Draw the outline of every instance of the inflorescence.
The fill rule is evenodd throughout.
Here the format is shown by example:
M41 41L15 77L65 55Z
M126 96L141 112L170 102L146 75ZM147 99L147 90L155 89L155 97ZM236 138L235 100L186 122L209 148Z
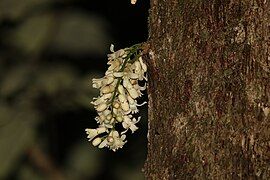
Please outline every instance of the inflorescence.
M110 50L112 53L108 55L108 63L109 67L103 78L93 79L93 87L100 90L100 95L91 102L94 106L98 114L98 115L95 119L99 125L97 129L86 129L86 133L88 134L89 141L92 141L92 144L100 148L107 147L115 152L119 148L121 148L127 142L125 133L130 129L133 134L138 128L136 124L140 121L140 117L136 118L133 115L139 111L137 107L147 103L138 104L136 99L142 95L142 91L146 89L146 82L143 86L139 85L139 81L147 80L146 76L147 66L142 60L141 45L137 44L129 48L121 49L115 52L112 44ZM119 134L119 130L122 126L123 131ZM121 124L119 128L119 124Z

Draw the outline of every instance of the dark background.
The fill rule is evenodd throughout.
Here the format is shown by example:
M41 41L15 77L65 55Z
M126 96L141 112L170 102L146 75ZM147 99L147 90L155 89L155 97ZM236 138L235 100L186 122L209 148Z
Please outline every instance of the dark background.
M23 179L27 180L46 179L83 179L138 180L143 179L142 168L146 158L147 138L147 127L146 106L140 109L140 114L143 118L138 124L139 130L127 137L128 142L123 148L116 152L95 148L87 140L84 128L97 128L95 120L96 113L90 103L93 97L98 96L98 91L92 88L91 79L103 77L106 68L107 56L111 42L115 45L115 50L148 40L147 21L149 1L138 0L137 5L131 5L129 0L122 1L62 0L0 0L0 179Z

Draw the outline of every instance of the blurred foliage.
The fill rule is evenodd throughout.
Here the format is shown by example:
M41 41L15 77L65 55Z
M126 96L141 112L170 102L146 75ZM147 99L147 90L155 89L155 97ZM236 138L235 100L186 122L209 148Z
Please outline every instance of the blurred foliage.
M0 163L0 176L2 180L12 167L12 166L16 165L16 162L23 153L34 141L35 136L34 127L38 118L35 113L35 112L30 109L24 109L22 106L21 109L12 109L6 105L1 105L0 114L1 123L0 140L1 153L0 157L0 161L5 163Z
M48 4L50 0L10 0L1 0L0 3L0 18L3 19L8 19L15 20L20 18L28 13L29 11L34 10L39 6L44 6Z
M71 156L67 159L66 168L67 172L67 176L71 179L78 179L79 176L81 180L84 177L89 177L93 178L101 167L101 163L98 163L101 158L101 153L98 149L94 149L90 154L89 151L89 144L83 143L79 143L81 144L77 144L70 152Z
M93 148L87 141L84 129L95 124L94 118L95 114L91 110L90 102L94 96L97 96L97 91L91 88L91 78L103 76L96 64L106 64L105 60L112 37L108 30L108 22L101 16L86 10L83 4L76 5L76 1L28 0L0 0L0 112L0 179L15 179L36 180L54 177L54 173L59 173L65 179L94 179L111 177L109 179L143 179L141 171L146 149L134 152L134 146L138 146L138 143L146 143L141 141L134 143L130 150L124 150L117 155ZM128 157L134 159L135 164L124 166L129 161ZM33 155L34 147L39 149L40 153ZM109 156L110 166L105 158ZM73 2L77 8L71 8ZM54 170L50 170L49 163ZM101 63L100 59L105 59ZM120 163L124 159L125 163Z
M95 15L90 16L79 12L68 11L61 14L61 16L64 20L59 21L59 27L56 38L54 38L54 42L53 47L60 52L64 50L67 53L71 53L79 55L90 53L94 53L102 55L107 51L107 46L110 41L110 39L105 30L106 28L106 24L102 19Z

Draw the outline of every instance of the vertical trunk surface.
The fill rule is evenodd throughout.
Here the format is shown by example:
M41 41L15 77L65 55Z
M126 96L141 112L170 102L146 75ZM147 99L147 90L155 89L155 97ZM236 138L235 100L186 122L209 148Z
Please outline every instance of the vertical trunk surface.
M149 113L148 156L145 165L145 172L147 179L262 179L270 179L270 117L269 113L270 93L270 0L151 0L149 27L150 31L149 38L150 47L148 63L149 71Z

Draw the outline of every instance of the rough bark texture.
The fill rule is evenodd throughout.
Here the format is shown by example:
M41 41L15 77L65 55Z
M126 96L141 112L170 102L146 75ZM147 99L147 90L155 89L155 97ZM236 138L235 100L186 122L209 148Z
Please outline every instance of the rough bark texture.
M148 155L145 168L146 179L270 179L270 116L269 112L270 98L270 0L151 0L151 4L149 24L149 40L150 46L148 64L149 72L149 114Z

